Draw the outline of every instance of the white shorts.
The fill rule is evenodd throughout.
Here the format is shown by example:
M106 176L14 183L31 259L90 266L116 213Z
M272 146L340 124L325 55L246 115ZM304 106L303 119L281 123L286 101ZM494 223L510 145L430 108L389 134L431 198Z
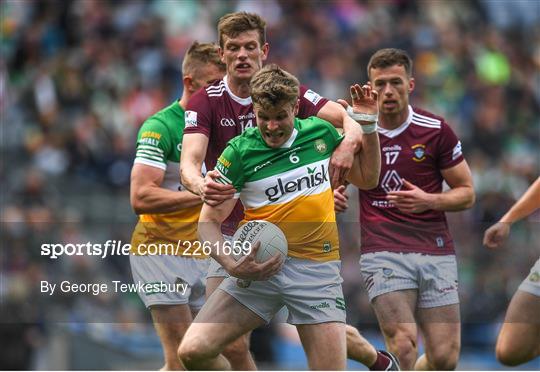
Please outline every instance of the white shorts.
M289 257L285 260L281 271L266 281L259 281L245 282L233 277L226 278L221 284L219 288L232 296L267 322L271 320L278 311L285 306L289 313L287 322L291 324L316 324L328 322L346 322L345 305L341 284L343 280L340 274L341 261L318 262L311 260L304 260Z
M226 271L215 259L211 258L210 259L210 264L208 269L207 278L211 278L215 277L220 278L225 278L229 276L229 275ZM232 241L232 236L224 235L223 234L224 239L229 242Z
M521 284L518 289L519 290L527 292L536 296L540 297L540 257L531 269L529 274Z
M168 305L187 304L195 311L199 310L205 302L205 296L206 276L209 264L209 259L195 259L190 257L186 257L171 255L132 255L130 257L130 261L133 278L135 283L163 283L167 285L167 289L162 291L150 291L138 293L147 308L153 305ZM177 290L170 290L176 284L184 284L184 286L176 286Z
M370 301L380 295L391 292L409 289L418 289L418 294L417 306L421 308L430 308L459 303L458 291L457 266L455 255L429 255L417 253L401 253L384 251L362 254L360 261L361 272L369 297Z

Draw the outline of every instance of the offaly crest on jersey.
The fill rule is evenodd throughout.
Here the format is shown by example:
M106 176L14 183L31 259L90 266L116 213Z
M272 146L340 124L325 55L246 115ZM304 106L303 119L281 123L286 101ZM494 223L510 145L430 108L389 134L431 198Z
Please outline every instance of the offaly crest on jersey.
M314 142L315 150L321 153L325 152L327 150L327 146L325 141L322 139L318 139Z

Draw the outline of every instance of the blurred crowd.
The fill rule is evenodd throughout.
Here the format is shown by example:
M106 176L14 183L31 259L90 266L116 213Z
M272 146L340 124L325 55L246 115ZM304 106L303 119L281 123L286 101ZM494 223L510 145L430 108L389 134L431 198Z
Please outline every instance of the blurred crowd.
M137 131L145 118L181 96L181 57L193 41L216 41L216 21L227 12L242 10L261 14L268 22L269 59L300 77L300 81L330 99L347 98L350 83L367 81L366 66L370 55L382 46L406 49L413 56L416 85L412 103L445 117L462 140L464 152L473 172L477 197L475 208L448 216L457 244L464 329L464 347L491 347L495 335L492 324L501 321L509 299L539 254L538 214L516 228L507 249L494 253L480 246L483 230L498 219L540 173L540 3L535 0L414 1L400 0L371 1L243 0L153 0L100 0L40 1L4 0L0 4L0 148L2 284L0 288L3 335L20 335L21 350L33 350L46 338L48 325L60 322L112 322L109 331L139 334L143 322L146 327L149 316L136 296L64 296L63 300L45 304L38 287L39 280L131 280L127 257L103 260L83 256L53 260L40 256L40 244L47 242L128 241L136 218L129 206L129 180ZM363 328L377 328L358 275L358 211L352 202L350 212L341 217L342 251L349 320ZM14 364L23 352L11 352Z

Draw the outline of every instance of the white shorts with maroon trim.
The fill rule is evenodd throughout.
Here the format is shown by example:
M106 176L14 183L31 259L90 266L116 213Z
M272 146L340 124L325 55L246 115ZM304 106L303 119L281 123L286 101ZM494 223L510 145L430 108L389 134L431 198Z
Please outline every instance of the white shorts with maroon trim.
M458 291L457 266L455 255L429 255L418 253L402 253L385 251L362 254L360 261L361 272L369 297L370 301L380 295L391 292L409 289L418 289L418 295L417 306L421 308L428 308L444 306L459 303Z

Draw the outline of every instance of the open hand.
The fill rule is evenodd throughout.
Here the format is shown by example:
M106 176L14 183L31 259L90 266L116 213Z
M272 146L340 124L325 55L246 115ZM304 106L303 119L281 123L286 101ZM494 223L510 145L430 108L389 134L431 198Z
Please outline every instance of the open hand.
M373 90L370 82L368 82L362 86L355 84L350 87L350 91L352 104L352 110L354 114L378 115L378 93L374 90ZM339 99L338 102L348 111L349 105L345 100ZM362 125L368 125L373 124L373 121L364 121L360 120L362 121L357 121Z

